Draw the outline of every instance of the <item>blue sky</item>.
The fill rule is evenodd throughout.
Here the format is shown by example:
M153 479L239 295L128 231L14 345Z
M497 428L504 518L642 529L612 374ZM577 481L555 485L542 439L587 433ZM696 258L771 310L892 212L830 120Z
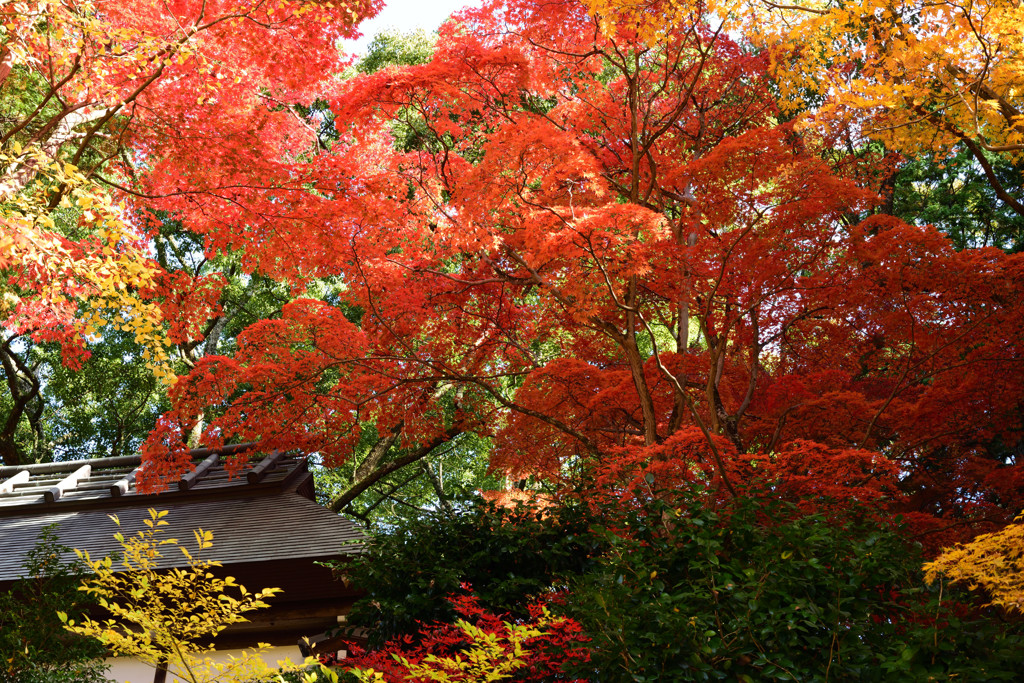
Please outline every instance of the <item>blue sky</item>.
M453 12L467 5L476 5L480 3L470 0L388 0L384 8L378 16L371 20L363 23L360 27L364 37L356 41L344 41L346 53L362 53L374 35L385 29L392 28L404 31L409 31L419 28L429 31L435 30Z

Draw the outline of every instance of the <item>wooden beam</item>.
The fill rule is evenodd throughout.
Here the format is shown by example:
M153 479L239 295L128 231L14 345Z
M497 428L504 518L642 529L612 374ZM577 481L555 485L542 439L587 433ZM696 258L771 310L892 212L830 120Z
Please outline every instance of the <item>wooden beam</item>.
M45 490L48 490L49 486L41 486L32 484L30 486L18 488L4 495L11 497L37 497L42 495Z
M9 477L22 470L27 471L32 475L41 474L55 474L74 471L81 465L82 461L75 461L57 462L16 466L6 466L0 467L0 477ZM92 459L88 461L90 465L96 468L106 468L136 466L141 463L141 456L137 455L110 457Z
M27 471L32 475L71 472L77 468L82 461L65 461L12 466L0 466L0 478L10 477L23 470ZM253 442L223 446L218 448L204 448L190 450L189 454L192 459L203 458L215 453L223 456L232 455L254 448L257 444ZM96 469L107 468L137 466L141 464L141 455L130 455L90 459L89 463Z
M332 599L303 604L288 604L276 605L272 603L269 608L255 611L247 615L248 623L259 623L263 621L284 621L300 619L335 619L340 616L347 616L356 598L342 598L340 599Z
M227 631L221 632L213 642L216 650L242 649L251 648L259 642L263 642L276 646L294 646L298 640L311 634L320 632L327 627L320 625L259 632L231 633Z
M13 491L16 484L24 483L29 481L30 475L28 471L23 469L1 483L0 484L0 493L8 493Z
M306 657L342 651L347 652L349 646L355 641L361 640L365 642L367 634L361 629L357 629L358 633L346 633L333 635L328 632L323 632L310 637L300 638L297 643L301 653Z
M328 618L284 619L275 621L247 622L236 623L221 633L225 635L237 637L248 634L265 634L295 631L310 633L336 628L338 624L335 618L329 617ZM253 636L253 642L259 642L263 638L258 635Z
M245 442L247 443L229 445L213 448L206 448L194 449L188 452L192 459L208 456L214 454L225 456L232 455L254 448L257 444L256 442Z
M135 480L140 468L136 467L133 471L128 474L123 478L112 484L109 488L110 495L113 497L118 497L127 494L132 484Z
M246 474L247 480L249 484L255 484L261 481L266 475L268 471L280 461L284 454L279 450L275 450L264 458Z
M204 459L193 471L182 476L178 484L179 490L186 491L193 487L198 480L212 467L219 462L220 454L215 452Z
M87 464L81 466L59 482L55 486L51 487L43 492L44 499L48 503L52 503L60 499L64 493L74 489L81 480L88 478L91 473L91 465Z

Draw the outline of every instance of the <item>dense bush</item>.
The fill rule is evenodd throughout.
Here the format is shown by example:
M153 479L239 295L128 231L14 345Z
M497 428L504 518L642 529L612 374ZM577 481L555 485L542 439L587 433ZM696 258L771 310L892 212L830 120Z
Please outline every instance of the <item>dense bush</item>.
M1024 643L1019 625L1007 629L975 608L923 584L920 554L893 529L878 522L864 509L824 515L802 513L797 507L768 499L739 498L716 512L694 498L677 507L653 499L616 519L616 527L598 531L610 548L601 561L570 581L571 597L564 602L564 613L580 622L591 639L591 672L600 681L728 680L928 681L954 679L960 681L1018 680L1024 665Z
M61 611L77 619L88 607L91 599L77 589L83 576L80 567L63 563L60 558L71 550L57 542L55 524L43 530L35 547L28 553L24 567L28 578L16 582L9 592L0 592L0 681L7 683L88 683L105 681L102 659L105 649L98 641L66 632L57 613Z
M549 590L561 577L578 575L588 570L604 548L604 541L590 532L595 520L584 506L558 506L540 512L526 507L506 508L481 501L459 516L433 519L417 518L404 520L392 533L372 538L362 556L343 567L347 578L366 593L349 614L349 623L370 630L370 643L375 646L402 636L416 636L422 625L450 621L456 617L449 596L462 593L461 584L470 585L484 610L525 617L528 599Z
M438 623L423 627L414 643L407 638L397 639L378 649L367 652L357 647L345 662L347 673L345 683L436 681L448 683L479 683L483 681L515 680L524 683L538 683L551 680L565 680L564 671L571 665L585 665L590 656L578 624L570 619L552 616L541 600L528 606L528 616L511 622L484 610L468 587L463 588L468 593L448 600L459 617L452 623Z
M481 505L456 519L413 522L392 535L375 539L349 575L368 594L351 615L353 624L377 629L371 644L418 633L419 623L450 622L454 617L445 596L458 592L461 580L471 583L487 608L520 619L533 596L554 595L551 609L578 622L589 639L590 662L564 669L577 678L604 681L770 680L835 681L1017 680L1024 665L1022 625L999 620L961 593L923 584L918 548L901 537L898 526L881 522L866 509L833 508L828 517L767 497L741 497L716 508L700 497L666 494L633 501L632 506L552 507L541 512Z

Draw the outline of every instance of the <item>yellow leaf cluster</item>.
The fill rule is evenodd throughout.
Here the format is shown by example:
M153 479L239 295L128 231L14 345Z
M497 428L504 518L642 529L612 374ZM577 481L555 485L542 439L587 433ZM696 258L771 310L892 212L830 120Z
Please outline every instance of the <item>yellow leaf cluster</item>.
M457 681L490 682L512 679L526 663L525 656L528 652L525 644L527 640L543 635L551 620L549 612L545 609L541 617L530 623L504 623L504 633L491 633L463 619L456 620L455 624L465 636L467 647L462 653L443 657L432 654L425 656L422 661L415 663L399 655L393 655L402 670L405 680L432 681L439 683L449 683ZM385 679L381 672L369 668L348 670L362 683L371 683Z
M213 546L213 533L202 529L194 531L196 551L191 551L173 538L162 538L168 512L151 509L144 529L130 537L118 531L114 536L121 548L117 563L109 557L94 560L86 551L75 551L95 575L84 581L81 589L93 595L111 617L101 622L88 617L80 624L61 616L67 630L102 641L113 654L134 657L154 667L164 663L172 674L191 683L200 683L278 680L278 668L300 673L317 663L311 659L297 665L284 661L271 668L261 659L270 646L265 644L217 663L209 654L213 647L213 639L229 625L246 621L245 613L268 606L265 600L280 592L276 587L251 593L231 576L222 576L215 570L222 565L215 561L201 559L200 553ZM167 568L163 559L166 550L177 550L186 558L187 568ZM120 528L120 520L112 515L113 520Z
M66 308L69 302L75 302L74 327L86 337L98 336L100 328L112 321L117 328L133 335L147 364L161 381L171 384L175 379L160 310L155 303L144 300L140 293L150 287L158 270L145 251L145 245L122 219L120 207L113 204L109 196L90 183L74 165L53 163L39 147L23 150L15 143L13 156L0 152L0 167L12 169L28 165L35 169L38 179L30 188L15 195L0 208L0 268L32 273L32 295L55 306ZM66 188L58 209L82 218L90 237L74 243L63 237L56 224L50 206L49 189L58 185Z
M72 3L60 0L18 0L6 3L0 18L10 38L5 46L11 51L14 64L38 67L59 79L63 76L73 74L63 87L62 94L70 100L93 101L116 106L126 83L150 75L154 66L170 56L178 58L191 56L194 51L190 43L174 33L173 14L166 17L168 33L148 32L128 25L115 25L108 21L101 3L88 0L78 0Z
M925 564L926 579L930 584L941 575L955 582L965 583L973 590L980 588L988 592L992 599L989 604L1003 607L1008 610L1024 613L1024 515L999 532L979 536L969 543L946 549L936 560Z
M604 26L633 27L643 39L654 41L671 26L688 26L701 22L722 26L726 33L740 34L771 54L783 106L797 113L815 103L815 120L820 123L835 121L860 127L864 133L908 155L924 152L948 153L953 145L966 144L972 152L1005 154L1017 162L1024 153L1024 6L1016 0L979 0L963 4L948 0L854 0L842 3L829 0L711 0L703 4L689 0L583 0Z

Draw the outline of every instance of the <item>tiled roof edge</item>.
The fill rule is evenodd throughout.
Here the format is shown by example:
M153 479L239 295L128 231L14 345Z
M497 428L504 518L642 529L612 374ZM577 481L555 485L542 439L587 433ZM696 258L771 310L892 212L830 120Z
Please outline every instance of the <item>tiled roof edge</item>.
M27 471L31 474L49 474L73 471L84 464L88 464L95 468L118 467L137 465L141 464L141 455L134 455L63 461L12 466L0 466L0 478L5 478L13 476L21 471ZM192 460L203 458L215 453L226 456L252 449L258 444L252 442L230 445L217 448L207 448L195 449L188 451Z

